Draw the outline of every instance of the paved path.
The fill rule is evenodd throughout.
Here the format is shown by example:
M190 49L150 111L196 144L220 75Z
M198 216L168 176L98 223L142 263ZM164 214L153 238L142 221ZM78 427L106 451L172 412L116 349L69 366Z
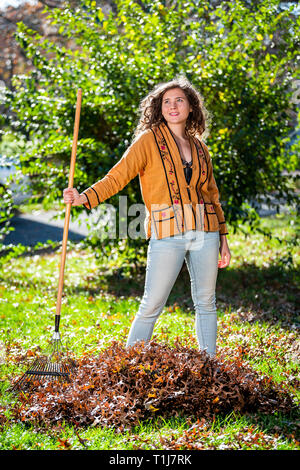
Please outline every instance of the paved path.
M26 246L34 246L39 242L44 243L49 240L56 241L62 241L63 235L64 219L53 219L54 211L44 212L46 211L35 211L30 214L18 214L12 218L11 225L16 229L8 234L3 241L4 245L15 244L21 243ZM81 225L71 219L69 227L68 238L73 241L79 241L85 238L88 234L88 230L85 223ZM83 223L87 218L82 217Z

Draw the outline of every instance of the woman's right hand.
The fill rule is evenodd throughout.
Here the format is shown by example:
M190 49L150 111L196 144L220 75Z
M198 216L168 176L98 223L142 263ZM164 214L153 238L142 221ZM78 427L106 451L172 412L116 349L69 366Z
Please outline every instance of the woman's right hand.
M84 204L87 200L86 196L84 194L80 195L76 188L65 188L63 191L63 196L64 202L67 204L71 202L72 206L76 206Z

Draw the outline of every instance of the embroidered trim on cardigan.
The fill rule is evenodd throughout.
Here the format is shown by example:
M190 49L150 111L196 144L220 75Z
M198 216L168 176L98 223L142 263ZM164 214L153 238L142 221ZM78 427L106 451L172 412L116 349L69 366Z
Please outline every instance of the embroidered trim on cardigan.
M198 147L195 142L194 139L192 139L196 149L197 156L199 167L199 175L195 186L196 192L198 198L198 202L200 203L198 190L198 186L201 178L201 170L202 170ZM199 187L199 192L200 190L200 185Z
M176 170L172 156L171 152L165 138L161 129L159 128L162 137L161 138L161 148L164 152L163 157L164 158L170 163L171 162L167 159L168 154L172 161L172 169L170 173L168 174L172 174L174 173L176 180L177 184L177 188L176 189L175 181L168 181L174 193L172 197L174 203L178 205L178 199L180 199L182 207L183 205L182 200L180 192L178 180Z
M154 136L157 147L158 147L159 153L161 157L165 174L168 186L169 193L170 197L171 205L172 203L172 197L170 189L168 182L168 178L167 177L165 165L163 160L163 156L162 156L159 144L158 144L156 135L153 129L151 129L152 132ZM170 171L172 171L171 169Z
M196 138L195 137L196 143L196 147L198 151L200 151L201 154L203 159L205 160L206 166L206 178L200 183L202 187L207 180L208 176L208 165L205 152L204 151L203 147L201 143L201 141ZM201 172L200 175L201 178L202 171L205 171L201 169L201 165L200 167ZM199 145L200 143L200 147Z
M181 159L181 157L180 150L176 140L173 133L167 124L166 125L174 141L179 153ZM195 227L197 226L195 213L194 212L193 205L192 208L192 212L194 220L195 226ZM179 186L177 178L176 171L175 173L178 186L179 193L180 193ZM190 192L188 189L188 193L190 201L192 202L191 199ZM192 151L192 145L191 147L191 151L192 163L195 163L193 162ZM183 214L184 212L182 201L180 196L181 204L182 204ZM170 157L172 158L170 150L169 149ZM173 162L173 159L172 160Z
M199 164L199 170L200 172L196 187L199 183L199 192L202 200L203 200L203 196L201 190L201 188L206 181L208 177L208 164L206 158L206 156L200 141L199 141L196 137L194 142L196 147L198 160ZM203 171L201 165L201 160L200 153L205 161L206 165L206 177L204 181L200 182L202 171ZM205 212L208 228L208 232L209 230L209 225L210 227L208 215L205 204L208 204L204 202L204 214ZM200 203L199 199L199 195L197 191L198 198L198 202Z
M171 153L165 138L160 128L155 128L155 130L151 129L154 135L156 144L158 148L162 161L168 186L171 202L173 207L178 231L180 232L183 225L183 220L181 215L179 224L178 218L179 214L176 208L180 201L181 206L183 212L184 210L177 177L176 170ZM175 180L171 180L172 175L175 175L176 183ZM169 170L167 170L166 165L166 161L169 166ZM158 135L158 130L159 130L161 135ZM175 186L177 181L177 187Z

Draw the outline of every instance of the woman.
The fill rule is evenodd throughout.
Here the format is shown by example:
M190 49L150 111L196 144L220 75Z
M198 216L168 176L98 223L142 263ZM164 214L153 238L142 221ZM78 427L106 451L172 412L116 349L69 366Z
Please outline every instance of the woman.
M79 194L75 188L66 188L63 193L65 203L70 203L74 206L84 204L87 208L91 209L118 192L133 178L139 174L142 195L146 208L145 232L149 240L144 294L137 314L132 324L127 342L128 347L141 340L150 341L157 318L163 309L185 259L191 280L191 290L195 311L195 328L200 349L205 349L209 355L214 356L216 351L217 321L215 291L218 267L223 268L229 265L231 256L226 236L228 234L223 212L219 199L219 193L213 174L212 162L207 147L201 139L201 135L205 132L207 112L200 95L186 78L178 78L169 82L160 84L145 97L140 106L141 116L133 141L122 157L111 169L106 176ZM219 250L221 258L218 262Z

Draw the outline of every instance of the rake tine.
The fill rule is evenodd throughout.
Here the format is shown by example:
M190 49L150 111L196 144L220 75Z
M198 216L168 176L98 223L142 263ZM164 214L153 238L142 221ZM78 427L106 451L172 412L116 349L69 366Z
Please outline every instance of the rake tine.
M76 366L75 361L71 361L68 357L63 356L61 352L61 345L60 341L52 341L53 351L48 358L43 356L35 359L31 366L15 384L11 389L14 391L38 382L40 385L46 379L53 383L57 380L58 382L66 381L70 382L70 376L75 368Z

